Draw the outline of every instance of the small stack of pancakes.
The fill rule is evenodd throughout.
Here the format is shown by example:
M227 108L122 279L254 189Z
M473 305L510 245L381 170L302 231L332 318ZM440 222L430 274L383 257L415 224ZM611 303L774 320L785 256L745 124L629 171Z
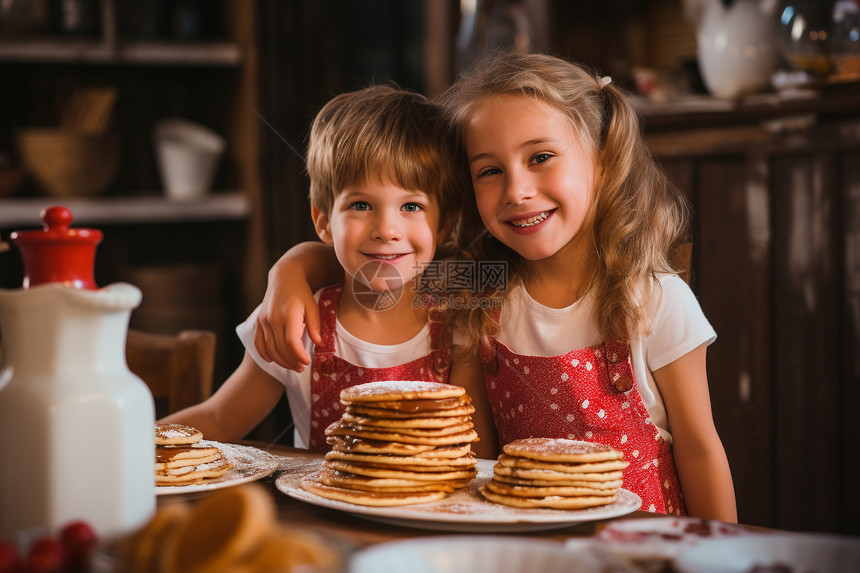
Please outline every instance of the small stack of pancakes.
M623 460L623 454L608 445L567 439L529 438L512 441L505 445L494 468L494 476L478 490L489 501L514 507L532 508L579 509L610 504L616 502L618 489L622 486L622 470L630 463Z
M155 428L156 453L155 458L155 482L157 486L180 486L203 483L209 480L223 476L234 466L222 453L220 449L208 442L201 442L203 435L199 430L190 426L179 424L157 424Z
M478 440L471 418L474 408L462 387L441 383L414 381L380 381L353 386L342 391L340 399L344 409L343 417L326 429L327 441L332 447L319 473L303 479L302 488L322 497L368 506L392 506L422 503L444 498L456 489L464 487L476 476L476 456L471 450L471 443Z

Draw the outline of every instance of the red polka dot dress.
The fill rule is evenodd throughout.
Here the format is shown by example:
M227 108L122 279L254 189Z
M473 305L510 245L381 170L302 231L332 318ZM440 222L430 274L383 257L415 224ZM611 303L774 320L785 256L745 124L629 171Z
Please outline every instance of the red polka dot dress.
M567 438L607 444L623 452L630 464L624 471L624 487L642 498L641 510L685 516L686 511L671 451L651 419L639 394L630 361L628 344L609 342L551 357L519 355L497 340L493 340L490 347L481 352L487 390L500 440L504 444L520 438L537 437Z

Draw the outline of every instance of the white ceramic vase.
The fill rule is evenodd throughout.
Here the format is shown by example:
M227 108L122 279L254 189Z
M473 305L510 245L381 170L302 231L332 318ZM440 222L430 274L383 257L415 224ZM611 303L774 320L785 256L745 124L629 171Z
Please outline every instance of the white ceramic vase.
M772 77L782 61L778 40L778 29L776 17L774 13L775 3L769 0L735 0L728 5L722 0L706 0L700 11L697 34L698 58L702 78L712 96L728 99L769 89Z

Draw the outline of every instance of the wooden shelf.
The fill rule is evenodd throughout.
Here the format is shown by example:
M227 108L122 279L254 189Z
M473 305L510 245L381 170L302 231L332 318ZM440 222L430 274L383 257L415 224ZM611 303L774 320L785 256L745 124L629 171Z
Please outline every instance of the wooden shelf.
M743 125L757 125L767 122L779 122L786 118L832 118L855 117L860 106L860 82L830 83L816 88L745 96L734 100L723 100L701 96L680 99L664 103L653 103L641 98L634 98L634 105L644 121L646 131L651 132L686 130L693 128L720 128Z
M131 42L111 43L94 40L67 40L35 39L26 41L12 41L0 42L0 61L7 62L40 63L81 63L111 65L122 64L137 65L184 66L239 67L244 59L241 47L237 44L229 42Z
M48 206L61 205L70 209L74 218L72 226L186 222L197 221L241 221L247 219L250 213L250 202L242 191L225 193L215 193L204 199L192 201L176 201L160 196L79 198L66 199L57 197L13 198L0 200L0 228L11 230L18 228L40 227L40 212Z

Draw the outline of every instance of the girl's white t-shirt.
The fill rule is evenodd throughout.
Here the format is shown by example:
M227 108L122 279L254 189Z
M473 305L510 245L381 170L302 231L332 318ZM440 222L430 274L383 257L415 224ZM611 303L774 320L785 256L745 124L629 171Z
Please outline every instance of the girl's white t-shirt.
M676 275L663 275L658 278L659 286L647 300L646 313L650 326L650 332L631 338L631 360L638 389L649 415L665 440L671 445L672 437L664 404L652 372L676 360L704 343L711 344L716 338L716 333L704 314L698 301L686 282ZM557 309L544 306L533 299L523 287L513 292L500 313L500 329L497 339L518 354L534 356L556 356L600 343L603 339L598 330L593 296L587 295L568 307Z
M254 344L254 338L259 307L244 321L235 328L240 340L248 353L263 370L284 385L289 404L294 426L294 446L301 448L309 448L311 397L311 378L313 367L313 355L314 345L305 331L303 338L304 347L311 358L311 365L300 373L282 367L273 362L266 362L259 354ZM407 363L427 355L431 352L430 328L429 323L411 339L397 345L377 345L362 340L350 333L337 320L335 336L335 355L354 365L369 368L387 368ZM315 298L318 302L322 290L315 292Z

